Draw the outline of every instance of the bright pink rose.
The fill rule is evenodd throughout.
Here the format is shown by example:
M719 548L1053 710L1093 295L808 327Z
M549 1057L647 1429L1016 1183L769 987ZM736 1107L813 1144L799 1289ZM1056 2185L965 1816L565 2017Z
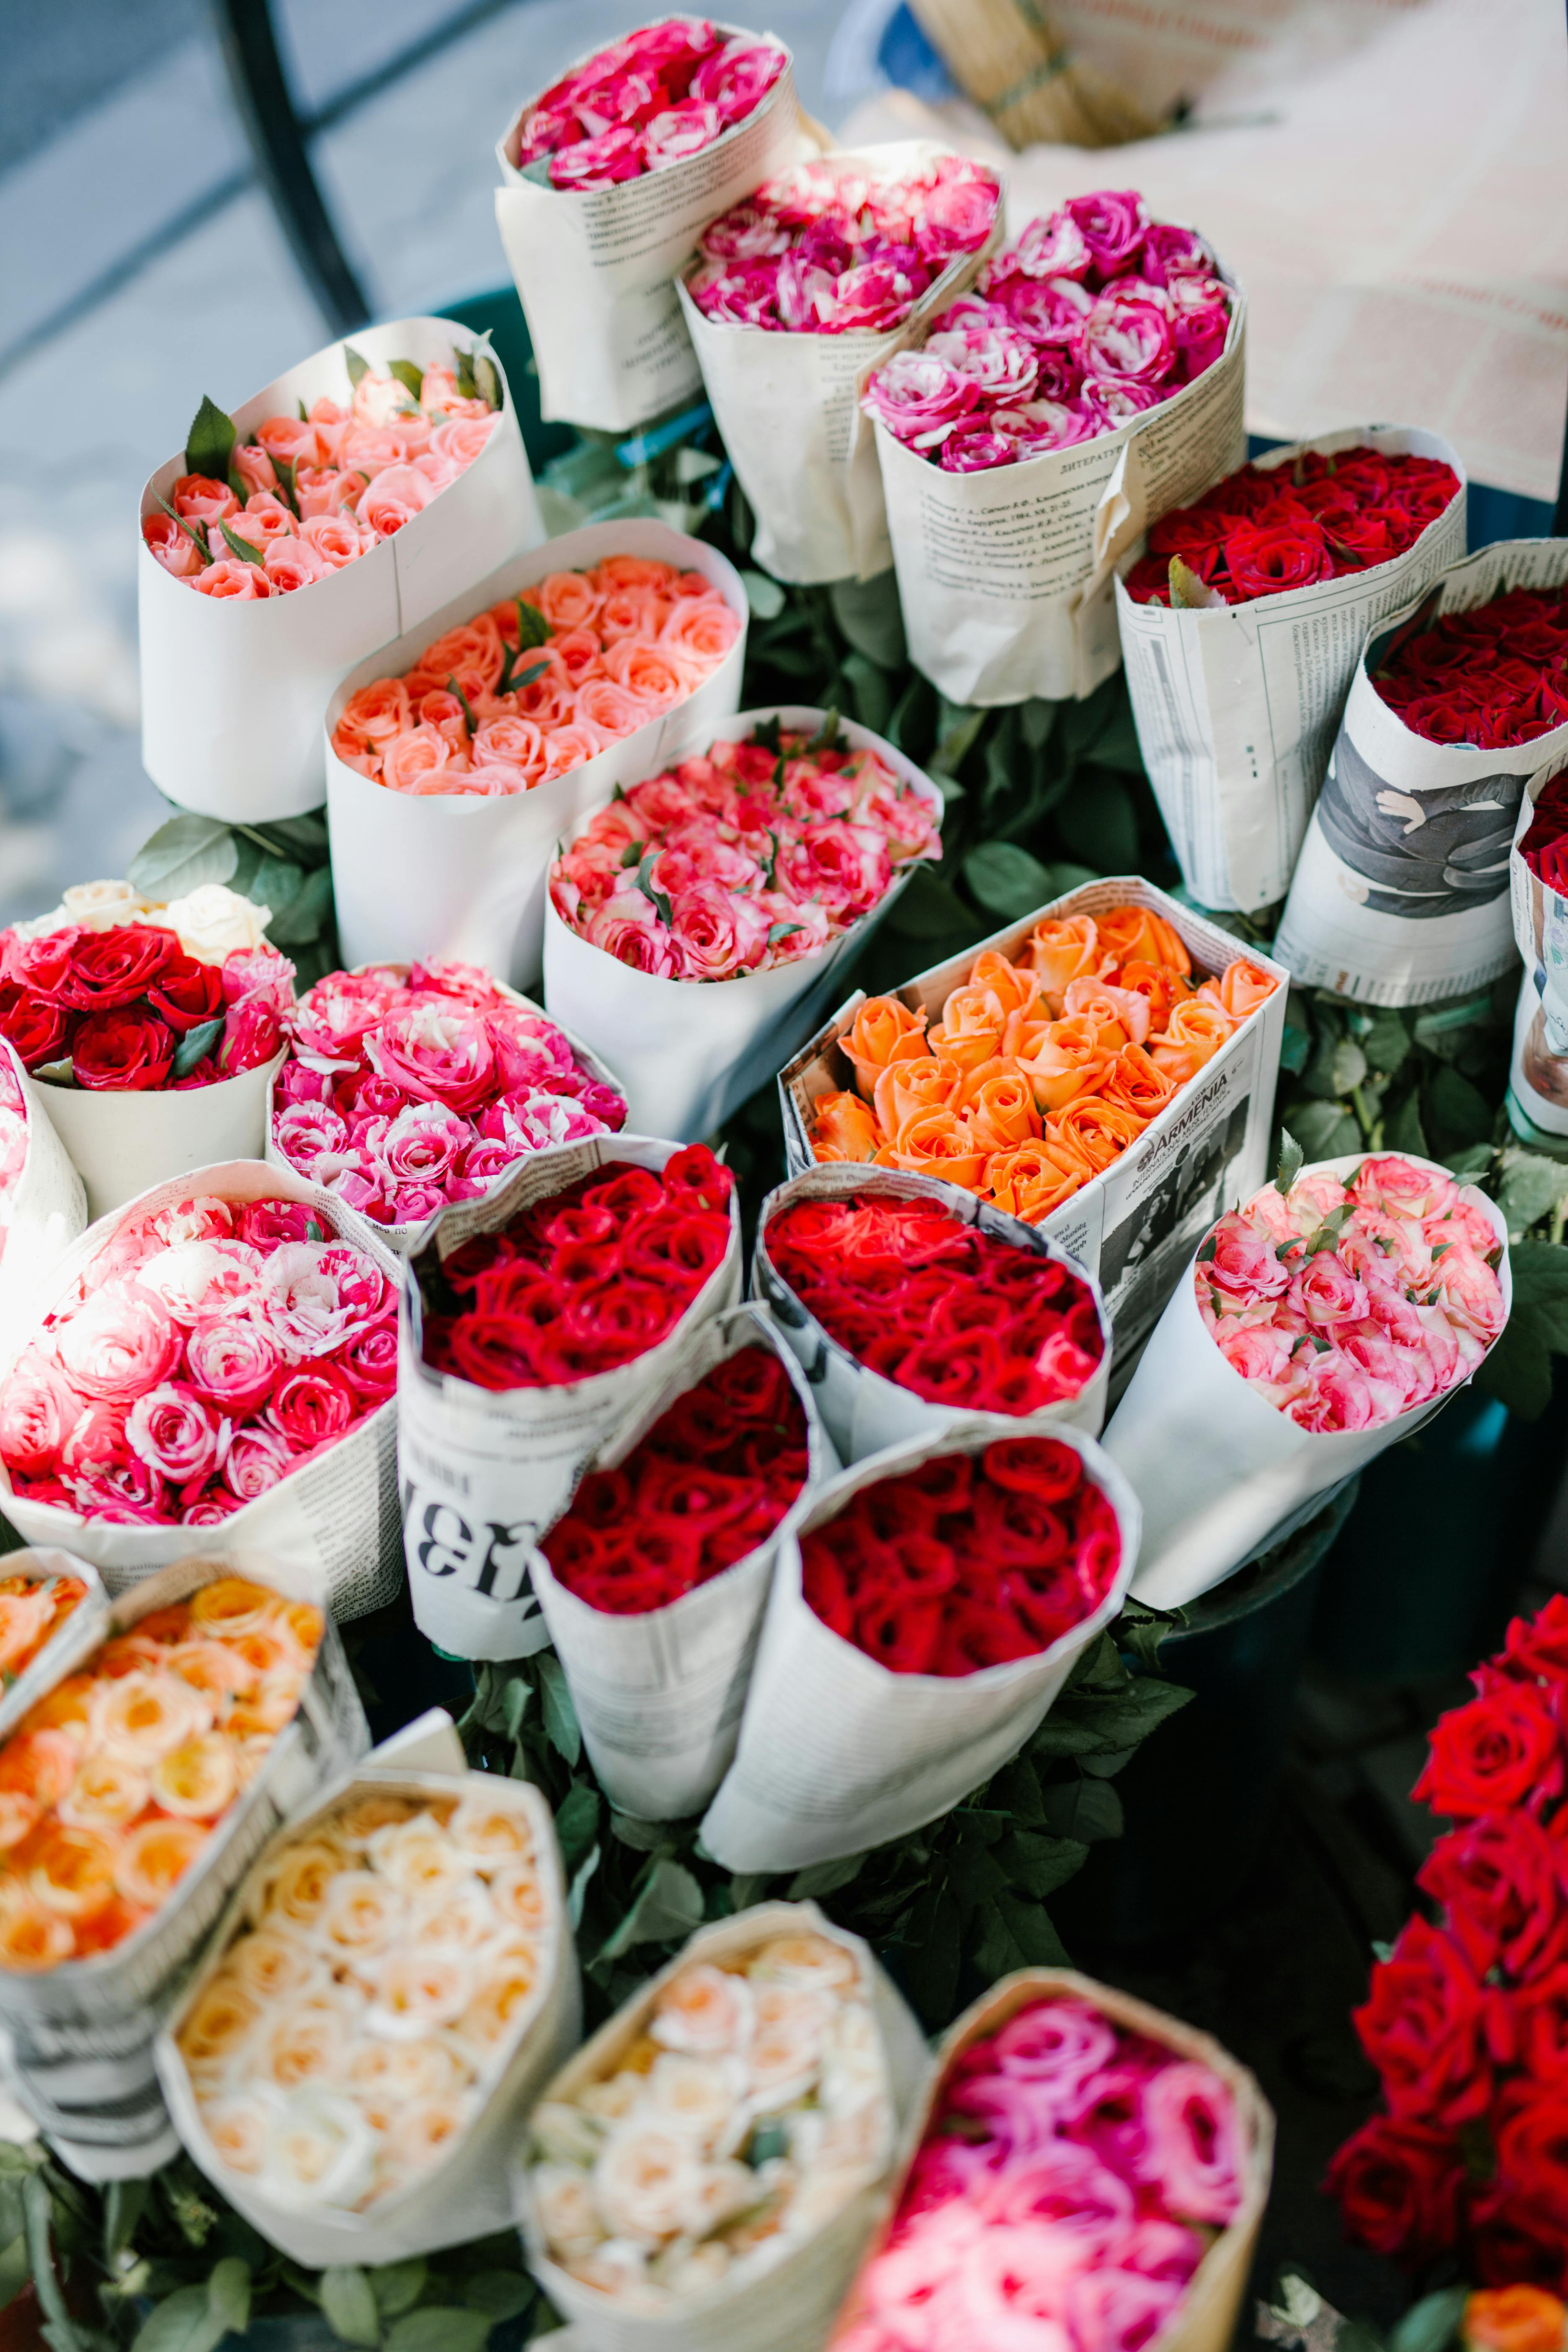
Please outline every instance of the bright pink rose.
M37 1345L26 1351L0 1388L0 1456L8 1470L37 1477L52 1470L67 1433L82 1410L82 1401L56 1363Z
M251 1502L280 1482L294 1467L294 1458L287 1441L278 1432L259 1423L237 1430L231 1441L223 1473L224 1481L241 1504Z
M126 1420L128 1442L142 1461L161 1476L180 1488L205 1478L217 1457L219 1433L208 1406L187 1384L167 1381L137 1398Z
M262 566L229 558L213 562L190 583L196 592L218 599L244 601L264 598L272 593L271 585Z
M181 1354L181 1337L163 1303L145 1290L117 1281L104 1285L57 1328L56 1345L61 1368L73 1387L88 1397L130 1401L155 1386L172 1372Z
M1289 1299L1290 1309L1320 1330L1333 1331L1342 1324L1361 1322L1368 1313L1368 1290L1330 1250L1318 1251L1290 1279Z
M472 1139L468 1122L441 1103L413 1103L402 1109L389 1124L375 1156L399 1187L420 1186L434 1188L437 1192Z
M283 1349L293 1359L326 1357L367 1328L380 1312L386 1296L386 1280L373 1260L346 1244L289 1244L276 1250L262 1271L259 1308Z
M878 829L834 820L805 827L799 839L778 860L780 877L799 899L817 898L831 918L850 922L877 904L891 881L891 863L885 836Z
M287 1371L279 1378L267 1410L266 1422L279 1432L294 1454L309 1453L344 1435L362 1410L354 1391L335 1365L313 1363Z
M1305 1390L1287 1407L1291 1418L1306 1430L1321 1433L1360 1429L1373 1424L1375 1406L1366 1374L1333 1347L1315 1354L1314 1360L1308 1366Z
M897 352L868 383L864 396L864 406L898 439L917 449L931 449L940 445L980 402L979 387L973 377L960 373L946 362L920 351Z
M426 999L389 1012L374 1032L363 1039L363 1051L373 1068L416 1100L438 1101L461 1113L478 1108L491 1088L495 1066L495 1049L484 1019L457 1003L433 1003Z
M185 1376L192 1391L221 1413L241 1417L258 1410L269 1393L281 1360L279 1343L267 1327L248 1318L228 1312L197 1321L186 1340Z
M647 976L672 978L678 966L670 930L659 920L650 901L640 891L627 890L609 898L594 917L585 933L590 944Z

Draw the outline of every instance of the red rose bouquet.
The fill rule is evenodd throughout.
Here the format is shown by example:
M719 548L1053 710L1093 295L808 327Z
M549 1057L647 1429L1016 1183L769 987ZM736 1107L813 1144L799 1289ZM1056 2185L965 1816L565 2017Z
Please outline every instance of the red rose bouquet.
M1381 2077L1385 2106L1337 2152L1328 2179L1353 2239L1411 2264L1453 2251L1489 2286L1521 2282L1568 2290L1568 2115L1563 2090L1568 2061L1568 1878L1562 1863L1568 1820L1568 1601L1555 1595L1535 1619L1512 1622L1502 1649L1472 1675L1477 1697L1439 1717L1415 1794L1449 1822L1417 1876L1433 1915L1411 1919L1388 1958L1373 1967L1369 2000L1354 2016L1362 2043Z
M1427 625L1399 635L1371 679L1374 691L1411 732L1432 743L1511 750L1568 725L1568 588L1517 587L1470 609L1442 612Z
M1549 779L1535 798L1527 828L1517 847L1530 872L1546 887L1561 895L1568 895L1568 774L1558 774ZM1568 680L1568 621L1564 624L1563 674Z

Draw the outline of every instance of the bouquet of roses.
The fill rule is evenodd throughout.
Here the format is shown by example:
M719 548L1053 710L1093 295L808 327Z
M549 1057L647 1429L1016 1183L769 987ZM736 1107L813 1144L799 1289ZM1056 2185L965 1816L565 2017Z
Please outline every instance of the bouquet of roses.
M704 751L629 790L600 811L551 867L545 939L545 999L552 1011L627 1066L632 1124L679 1135L709 1133L755 1085L758 1065L776 1066L810 1026L846 942L881 917L920 859L940 857L941 796L920 771L876 735L810 710L742 714ZM725 983L695 998L692 983Z
M1180 1606L1227 1575L1389 1444L1409 1435L1475 1370L1504 1328L1511 1296L1504 1221L1495 1204L1433 1163L1393 1155L1352 1155L1280 1177L1214 1226L1152 1338L1106 1433L1105 1445L1138 1489L1145 1512L1139 1595L1161 1609Z
M1491 751L1519 749L1568 726L1568 581L1547 587L1506 589L1474 607L1441 610L1428 626L1397 636L1370 677L1373 691L1412 733L1427 742Z
M156 2054L169 2105L189 2150L226 2200L292 2260L314 2266L404 2260L509 2226L503 2163L515 2115L557 2068L578 2034L579 1992L552 1820L538 1790L475 1774L404 1773L389 1763L340 1789L276 1837L254 1864Z
M565 1512L541 1536L531 1577L545 1622L568 1679L590 1759L611 1801L647 1820L691 1817L709 1801L733 1754L741 1688L780 1544L802 1517L813 1490L839 1465L821 1431L811 1390L766 1310L747 1305L695 1328L678 1345L668 1376L584 1469Z
M704 1928L567 2063L529 2119L529 2161L521 2181L530 2267L588 2352L680 2344L686 2352L792 2352L820 2341L873 2221L877 2195L928 2065L918 2025L865 1945L829 1925L814 1905L765 1904Z
M88 1604L89 1616L106 1606L102 1587L93 1568L58 1549L12 1553L6 1563L9 1572L0 1579L0 1727L16 1720L41 1683L50 1678L56 1656L55 1639L68 1624L74 1636L87 1620L78 1613Z
M594 52L520 110L496 150L503 184L496 194L496 215L538 360L543 415L610 431L626 430L679 404L700 382L670 282L690 257L701 226L793 161L804 144L788 49L775 38L697 17L676 16L650 23Z
M478 1198L521 1156L552 1145L614 1131L626 1123L626 1101L606 1070L525 999L473 968L440 961L427 966L383 966L329 975L306 994L288 1022L289 1056L274 1083L268 1152L402 1241L448 1202Z
M1326 766L1335 728L1366 631L1463 554L1466 527L1463 469L1449 445L1426 433L1390 426L1368 432L1345 431L1274 451L1151 524L1146 554L1124 571L1117 590L1118 620L1140 745L1188 886L1206 906L1250 909L1283 897ZM1322 641L1310 688L1299 682L1294 657L1274 654L1297 619ZM1225 780L1244 740L1250 747L1247 793L1231 792Z
M1338 2150L1328 2180L1353 2239L1411 2265L1452 2252L1490 2286L1527 2281L1561 2291L1568 2287L1568 2171L1562 2142L1563 1951L1568 1934L1568 1900L1561 1870L1566 1771L1562 1708L1568 1679L1568 1602L1555 1595L1535 1619L1513 1621L1502 1648L1470 1675L1478 1696L1438 1718L1415 1795L1449 1823L1416 1876L1434 1915L1415 1916L1372 1973L1368 2001L1353 2017L1363 2048L1381 2077L1385 2106Z
M884 1449L829 1482L780 1558L742 1721L737 1756L701 1825L705 1848L733 1871L798 1869L901 1837L946 1811L1017 1751L1041 1721L1081 1651L1121 1605L1137 1554L1140 1512L1130 1485L1090 1439L1075 1431L998 1439L994 1426L963 1420L944 1433Z
M1131 1999L1066 1971L1027 1969L1004 1979L956 2021L944 2037L896 2208L859 2274L831 2339L831 2352L907 2352L911 2344L1069 2342L1085 2352L1110 2352L1156 2340L1180 2343L1190 2352L1224 2352L1235 2327L1268 2191L1273 2121L1254 2081L1210 2039Z
M873 442L857 410L857 388L872 368L969 279L1001 232L1001 183L993 170L926 142L909 142L801 163L710 223L700 240L699 257L679 283L682 309L725 445L757 519L755 555L784 580L813 582L885 572L890 558Z
M941 1424L952 1412L999 1414L1034 1426L1066 1422L1099 1433L1111 1360L1109 1324L1096 1288L1073 1261L1038 1232L929 1178L823 1167L793 1179L765 1200L759 1221L752 1281L808 1372L815 1401L845 1463Z
M474 1657L525 1655L546 1639L528 1583L536 1535L559 1517L581 1465L670 1370L680 1339L733 1303L739 1286L739 1219L732 1176L707 1150L620 1135L565 1145L514 1166L483 1199L447 1206L407 1268L398 1419L408 1564L416 1622L444 1648Z

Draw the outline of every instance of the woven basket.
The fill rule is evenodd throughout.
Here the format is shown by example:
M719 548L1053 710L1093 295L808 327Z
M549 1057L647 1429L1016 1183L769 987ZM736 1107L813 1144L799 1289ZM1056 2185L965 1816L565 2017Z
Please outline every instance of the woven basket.
M1075 58L1056 31L1039 0L909 0L912 12L965 92L980 106L1015 151L1040 142L1099 149L1148 137L1159 124L1095 67Z

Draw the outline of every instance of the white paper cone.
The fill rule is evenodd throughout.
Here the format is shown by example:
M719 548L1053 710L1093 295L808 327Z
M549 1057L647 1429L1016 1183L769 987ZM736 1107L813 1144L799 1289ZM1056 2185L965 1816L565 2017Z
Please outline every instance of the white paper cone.
M510 1659L531 1654L550 1640L529 1574L539 1533L561 1515L580 1466L650 1391L662 1383L686 1335L735 1303L742 1285L739 1209L731 1197L731 1242L724 1258L666 1339L627 1365L561 1386L492 1392L426 1366L421 1353L422 1308L416 1264L405 1268L400 1321L397 1433L408 1576L416 1623L444 1652L474 1659ZM522 1161L482 1201L448 1206L432 1222L426 1246L447 1257L466 1240L502 1229L532 1204L613 1161L661 1171L679 1146L637 1135L620 1133L553 1148Z
M893 562L872 426L858 406L867 377L898 351L922 341L937 313L966 289L1002 238L1001 203L984 246L948 263L900 327L888 332L789 333L710 320L689 294L689 269L677 281L681 310L727 454L757 520L752 555L775 578L799 583L872 578ZM853 160L887 181L904 178L953 151L932 141L910 140L859 150Z
M591 944L563 921L547 898L544 937L544 997L552 1017L574 1029L624 1073L631 1128L692 1139L709 1135L788 1057L822 1018L836 988L836 972L847 950L865 941L894 904L921 859L897 869L890 887L875 908L814 957L714 982L696 983L637 972ZM853 751L868 750L931 804L940 823L942 803L936 787L910 759L868 730L841 719L839 734ZM705 730L704 742L742 740L763 721L776 717L786 730L817 731L825 713L801 706L747 711Z
M1158 1610L1178 1609L1217 1584L1267 1545L1293 1516L1426 1423L1468 1381L1376 1427L1351 1432L1310 1433L1270 1403L1228 1363L1202 1320L1189 1265L1145 1349L1104 1435L1105 1450L1132 1485L1142 1507L1144 1532L1133 1597ZM1497 1205L1471 1185L1459 1195L1485 1214L1504 1251L1498 1273L1506 1310L1513 1297L1505 1222ZM1348 1176L1373 1155L1363 1150L1314 1164L1300 1172ZM1403 1155L1417 1169L1435 1165L1414 1155Z
M563 2337L581 2352L816 2352L886 2199L890 2165L829 2222L774 2265L742 2284L684 2298L665 2312L642 2311L581 2283L550 2259L526 2168L516 2175L515 2197L531 2270L557 2310L571 2323ZM854 1956L878 2026L893 2111L895 2142L902 2139L930 2074L930 2057L918 2022L864 1942L826 1920L815 1904L763 1904L698 1930L681 1950L578 2051L543 2094L551 2101L566 2101L614 2068L638 2034L658 1995L678 1972L695 1964L719 1965L774 1936L808 1933L830 1939Z
M513 400L507 391L500 418L478 458L400 531L326 578L287 594L243 604L205 596L163 570L143 544L137 549L143 765L161 791L184 807L229 822L263 823L315 809L326 796L320 728L321 711L343 675L376 647L423 624L475 577L512 558L544 535ZM346 406L351 393L342 342L333 342L279 377L232 413L241 436L268 417L327 396ZM450 362L454 351L472 351L481 338L453 321L426 316L361 329L349 341L375 367L404 357L422 365ZM142 489L141 515L155 513L186 467L183 451L161 467Z
M701 377L682 321L673 279L691 257L704 226L795 161L805 143L788 50L783 73L752 113L710 145L683 162L599 191L561 191L548 184L548 165L518 168L521 126L535 100L521 108L495 151L503 184L494 196L498 228L524 312L538 367L542 416L612 432L627 430L698 392Z
M113 1090L35 1084L35 1092L45 1097L51 1125L85 1184L87 1212L94 1222L168 1179L221 1160L259 1160L266 1142L269 1088L286 1056L281 1049L269 1062L206 1087L186 1089Z
M29 1321L37 1297L48 1281L54 1267L88 1223L86 1190L49 1118L45 1097L58 1091L33 1081L9 1041L0 1040L0 1045L22 1095L27 1130L26 1157L9 1200L9 1219L0 1230L0 1354L7 1348L13 1328Z
M371 2266L399 2262L506 2230L511 2219L506 2168L522 2116L576 2042L581 2030L581 1990L552 1816L542 1792L527 1784L508 1783L507 1795L528 1817L545 1906L538 1981L475 2088L479 2107L442 2159L363 2213L320 2204L306 2211L281 2205L224 2164L208 2134L178 2045L178 2032L247 1922L247 1902L278 1851L301 1839L343 1799L363 1790L414 1796L491 1798L495 1784L482 1773L422 1769L378 1749L374 1758L323 1790L258 1857L233 1896L200 1970L155 2044L156 2068L169 2110L187 2151L227 2202L293 2262L316 2269L340 2263Z
M70 1658L79 1656L88 1628L93 1629L93 1641L102 1636L111 1604L93 1565L70 1552L55 1548L24 1549L5 1555L0 1564L0 1578L23 1577L35 1583L63 1577L78 1577L87 1584L87 1593L26 1668L7 1681L0 1698L0 1741L7 1738L36 1702L51 1688L62 1671L60 1661L67 1654L68 1638Z
M1285 896L1366 635L1463 556L1466 541L1466 475L1458 453L1437 436L1402 425L1348 429L1268 451L1255 462L1261 471L1283 473L1304 452L1334 456L1353 447L1436 458L1458 475L1458 494L1405 553L1357 572L1218 610L1175 610L1136 603L1116 581L1117 620L1135 722L1150 779L1189 889L1207 908L1241 910L1261 908ZM1117 566L1121 574L1143 550L1143 533ZM1129 445L1129 472L1140 470L1141 443Z
M1267 954L1247 945L1247 957L1279 983L1122 1155L1041 1222L1038 1230L1051 1237L1099 1283L1114 1328L1117 1359L1123 1359L1152 1327L1198 1240L1216 1218L1262 1185L1285 1022L1289 973ZM934 1019L984 949L1013 956L1041 919L1091 914L1126 903L1151 908L1181 936L1199 973L1217 976L1243 949L1242 941L1139 877L1120 877L1083 885L910 981L898 993L902 1003ZM809 1138L816 1106L826 1094L855 1087L853 1068L839 1046L865 997L858 991L779 1074L787 1168L792 1176L815 1165Z
M684 1334L666 1379L582 1470L573 1490L593 1471L618 1467L675 1402L725 1360L749 1346L764 1345L784 1361L805 1416L809 1470L801 1493L768 1539L717 1576L667 1606L632 1616L600 1612L560 1584L542 1551L531 1562L533 1585L550 1637L564 1668L591 1763L612 1805L640 1818L659 1821L693 1816L708 1802L733 1756L741 1713L774 1561L781 1547L810 1509L816 1492L840 1466L799 1365L765 1307L742 1305Z
M517 986L531 985L540 973L546 875L560 839L571 836L586 813L614 792L682 758L739 707L749 606L738 573L718 551L660 522L641 518L585 526L506 564L352 670L325 708L327 797L339 938L345 965L447 957L479 965ZM339 761L331 749L331 733L351 696L367 684L405 673L433 639L553 572L593 567L611 555L633 555L700 572L719 589L742 625L723 660L688 698L605 749L594 760L528 792L496 799L396 793Z
M816 1405L840 1459L847 1466L887 1447L981 1419L994 1421L993 1435L1029 1435L1068 1425L1096 1437L1105 1418L1112 1350L1110 1322L1095 1278L1042 1230L1024 1223L965 1191L933 1179L862 1165L833 1163L811 1166L768 1194L760 1212L752 1265L752 1293L764 1301L803 1367ZM767 1235L773 1219L797 1201L839 1199L865 1193L887 1199L934 1202L963 1222L1001 1241L1067 1265L1089 1286L1100 1320L1103 1353L1096 1372L1077 1396L1027 1415L985 1415L927 1401L864 1364L827 1333L781 1276L768 1255Z
M965 1416L942 1432L888 1448L852 1465L823 1491L795 1538L782 1547L742 1725L737 1756L701 1825L702 1844L722 1866L735 1872L791 1870L874 1848L934 1820L987 1780L1029 1738L1063 1686L1079 1654L1119 1611L1131 1582L1139 1546L1139 1502L1125 1476L1086 1434L1058 1425L1047 1433L1076 1452L1116 1512L1122 1553L1113 1585L1094 1612L1037 1655L953 1677L892 1672L834 1633L814 1612L803 1595L801 1538L832 1518L864 1486L915 1470L936 1456L982 1452L1002 1433L994 1417Z
M1243 408L1247 298L1222 270L1233 304L1228 337L1222 357L1169 401L1109 434L1014 464L970 473L951 473L896 440L879 421L874 430L911 662L952 701L989 707L1040 698L1086 698L1121 661L1112 586L1115 560L1143 529L1149 514L1189 502L1238 467L1247 456Z
M401 1580L394 1402L389 1399L345 1438L216 1527L132 1526L96 1520L17 1495L0 1464L0 1508L29 1544L67 1549L94 1564L110 1594L120 1594L195 1550L212 1559L262 1555L279 1572L321 1581L338 1620L362 1615L392 1599ZM279 1197L309 1203L337 1235L369 1255L395 1284L400 1264L375 1229L295 1171L249 1160L205 1167L152 1188L112 1214L115 1226L132 1206L148 1214L203 1191L234 1202ZM62 1257L26 1328L7 1334L6 1374L48 1314L62 1306L113 1228L94 1225Z
M1371 1003L1405 1007L1459 996L1486 986L1509 968L1513 954L1509 893L1509 849L1527 779L1568 753L1568 721L1526 744L1494 751L1431 742L1415 735L1377 694L1371 680L1404 635L1442 614L1470 611L1515 588L1551 589L1568 582L1568 538L1499 541L1450 568L1425 594L1405 604L1365 646L1353 678L1323 790L1306 835L1273 950L1298 982Z

